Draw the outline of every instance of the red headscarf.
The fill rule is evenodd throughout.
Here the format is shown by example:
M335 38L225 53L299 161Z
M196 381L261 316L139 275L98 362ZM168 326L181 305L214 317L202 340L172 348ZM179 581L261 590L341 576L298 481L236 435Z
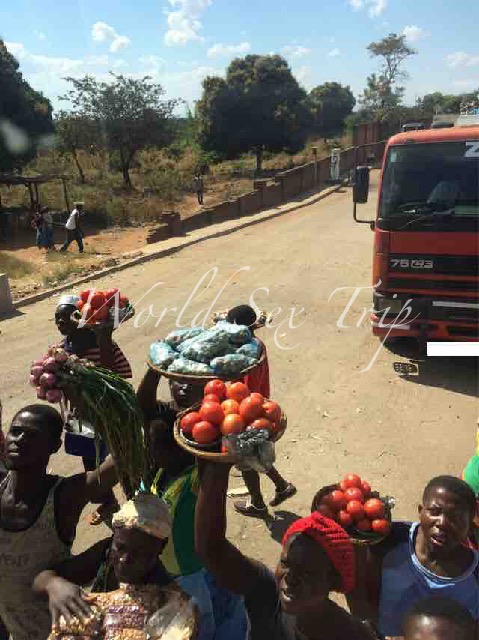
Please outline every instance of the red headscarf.
M346 593L350 592L355 586L355 561L353 545L348 535L341 526L332 520L323 516L318 512L314 512L309 516L298 520L292 524L286 532L283 539L283 546L285 546L289 539L296 534L303 534L309 536L319 544L327 554L331 562L341 577L342 583L341 592Z

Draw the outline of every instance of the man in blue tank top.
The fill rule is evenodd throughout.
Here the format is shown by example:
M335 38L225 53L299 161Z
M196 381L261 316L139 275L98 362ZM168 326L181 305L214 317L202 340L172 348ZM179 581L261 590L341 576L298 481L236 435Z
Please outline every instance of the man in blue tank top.
M479 553L467 545L476 509L476 500L473 492L465 482L452 476L439 476L430 481L424 490L422 503L419 507L419 523L395 522L391 533L383 543L373 547L358 560L361 566L359 572L364 578L350 602L352 613L377 623L382 634L390 637L401 636L402 624L406 615L417 602L432 595L438 595L455 600L469 611L475 621L479 621Z

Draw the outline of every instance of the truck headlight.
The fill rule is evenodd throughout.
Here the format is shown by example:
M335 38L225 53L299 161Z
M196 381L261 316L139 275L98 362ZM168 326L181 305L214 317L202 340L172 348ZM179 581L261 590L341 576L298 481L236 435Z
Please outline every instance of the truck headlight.
M404 303L402 300L390 297L376 297L374 306L376 312L381 313L385 311L390 315L398 315L401 311L403 309Z

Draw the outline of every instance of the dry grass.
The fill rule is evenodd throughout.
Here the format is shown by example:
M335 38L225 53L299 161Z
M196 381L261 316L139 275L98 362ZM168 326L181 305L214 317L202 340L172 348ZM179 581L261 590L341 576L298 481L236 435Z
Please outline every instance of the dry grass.
M31 274L34 270L34 266L26 260L22 260L3 251L0 251L0 273L6 273L9 279L16 280Z

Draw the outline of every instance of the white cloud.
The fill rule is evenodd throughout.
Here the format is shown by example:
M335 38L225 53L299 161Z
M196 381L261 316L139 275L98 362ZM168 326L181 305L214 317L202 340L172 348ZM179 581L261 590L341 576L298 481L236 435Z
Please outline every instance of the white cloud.
M48 38L47 37L42 31L34 30L34 34L39 40L44 41Z
M330 58L338 57L340 54L340 50L337 48L330 50L327 55Z
M108 55L104 55L96 56L92 56L88 57L85 61L85 65L86 64L90 66L108 66L109 64L109 59Z
M219 43L214 45L208 49L207 54L208 57L211 58L222 56L227 56L247 53L251 48L250 42L243 42L236 45L226 45Z
M296 78L297 78L298 82L304 85L310 85L311 67L307 66L301 66L295 74Z
M16 57L22 57L25 53L26 52L25 47L23 43L13 42L5 42L4 44L9 52Z
M127 36L119 35L112 26L104 22L99 21L92 25L91 35L94 42L109 42L109 52L115 53L128 46L131 42Z
M281 53L287 57L298 58L302 57L310 53L310 49L303 46L297 45L289 45L281 48Z
M164 38L164 41L167 46L183 45L191 41L201 41L205 40L199 35L202 25L200 18L203 11L212 4L212 0L168 0L169 4L176 10L170 11L166 11L168 28Z
M149 67L159 68L164 66L165 60L159 56L153 55L149 55L145 56L141 56L138 60L140 63Z
M402 33L405 37L408 42L413 43L418 41L422 39L429 34L422 28L416 25L409 25L404 28Z
M479 55L472 55L468 53L462 51L458 51L447 55L445 59L448 66L452 68L467 67L479 65Z
M368 8L368 13L371 18L379 17L383 13L387 6L387 0L348 0L348 4L352 7L353 10L358 11Z

